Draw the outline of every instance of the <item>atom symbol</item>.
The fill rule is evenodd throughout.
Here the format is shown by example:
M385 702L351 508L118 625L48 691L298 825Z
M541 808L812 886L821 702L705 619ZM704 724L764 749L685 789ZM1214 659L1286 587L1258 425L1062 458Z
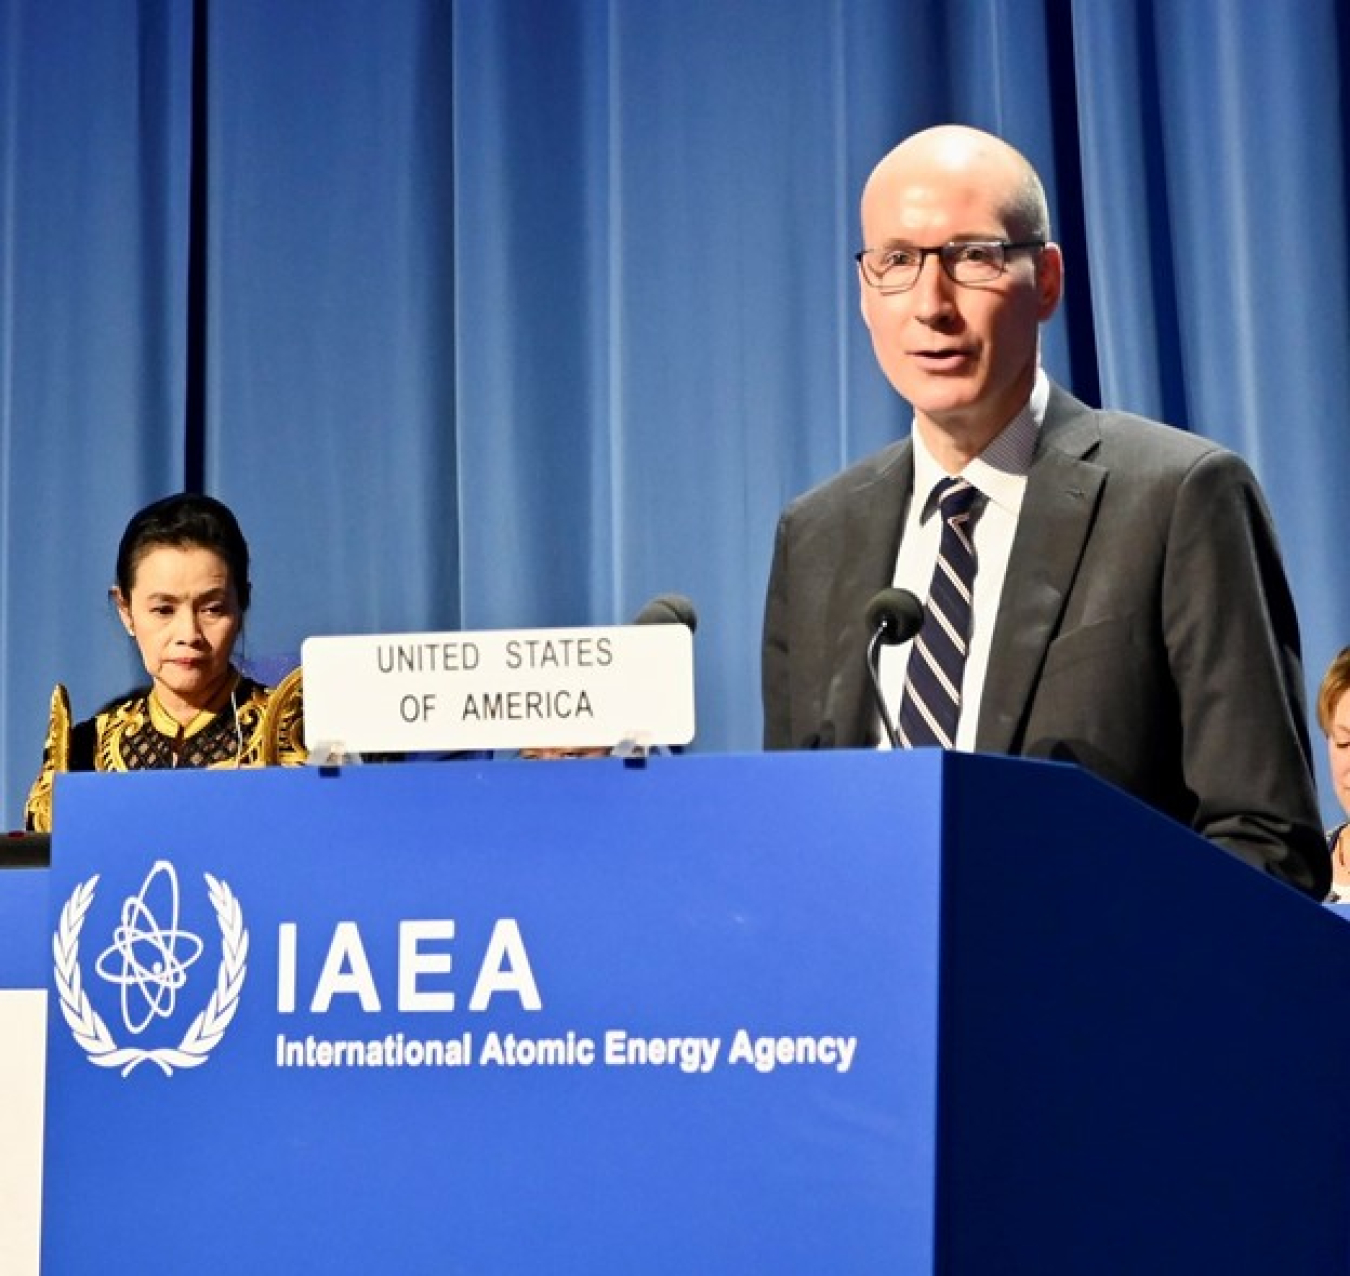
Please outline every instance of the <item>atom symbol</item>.
M109 946L97 957L95 970L102 979L120 987L123 1024L130 1033L139 1034L156 1018L170 1018L175 1011L177 991L185 985L187 969L203 954L203 940L197 935L179 928L179 889L176 871L168 861L155 862L136 896L127 898L122 906L120 923ZM168 926L161 926L148 898L158 876L163 875L167 883Z

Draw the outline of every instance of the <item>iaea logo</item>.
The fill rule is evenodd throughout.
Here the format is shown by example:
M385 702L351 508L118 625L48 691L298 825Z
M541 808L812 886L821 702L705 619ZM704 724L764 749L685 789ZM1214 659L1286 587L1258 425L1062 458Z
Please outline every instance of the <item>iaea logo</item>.
M98 874L77 886L65 903L53 941L55 977L62 1013L75 1039L92 1063L128 1074L143 1062L153 1062L168 1076L177 1068L193 1068L205 1063L235 1015L246 976L248 938L240 905L228 886L209 874L203 874L221 936L221 956L215 986L204 1009L193 1019L178 1045L148 1048L119 1044L85 991L79 951L81 933L94 898ZM122 1025L128 1035L137 1036L156 1021L172 1018L181 993L196 974L204 946L202 938L180 926L178 876L171 862L160 860L153 865L137 893L123 900L120 922L95 960L94 975L119 989Z

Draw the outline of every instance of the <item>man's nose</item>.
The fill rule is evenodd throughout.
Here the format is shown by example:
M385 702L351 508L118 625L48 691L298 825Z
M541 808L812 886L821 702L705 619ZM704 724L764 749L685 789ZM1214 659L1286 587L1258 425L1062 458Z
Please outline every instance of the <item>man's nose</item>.
M913 286L915 314L922 322L930 322L948 314L952 311L953 298L952 291L956 286L947 274L938 255L934 253L926 255L921 264L918 276Z

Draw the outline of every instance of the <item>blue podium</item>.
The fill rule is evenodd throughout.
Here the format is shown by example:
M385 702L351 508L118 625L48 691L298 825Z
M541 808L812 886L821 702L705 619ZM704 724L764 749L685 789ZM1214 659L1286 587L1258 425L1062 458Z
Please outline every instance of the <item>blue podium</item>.
M1350 1111L1339 1101L1350 1058L1350 930L1344 920L1083 774L1057 765L968 756L826 753L718 758L421 764L317 770L61 777L49 888L51 936L43 1270L64 1275L134 1269L146 1273L750 1273L1324 1273L1350 1266Z

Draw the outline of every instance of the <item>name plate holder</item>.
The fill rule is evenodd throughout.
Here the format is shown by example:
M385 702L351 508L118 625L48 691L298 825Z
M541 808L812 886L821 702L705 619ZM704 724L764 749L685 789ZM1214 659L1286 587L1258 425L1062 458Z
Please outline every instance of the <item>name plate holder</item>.
M510 750L603 750L636 757L655 747L688 745L695 733L693 635L684 623L595 627L358 635L312 636L302 644L306 741L312 765L339 765L375 753L422 753Z

